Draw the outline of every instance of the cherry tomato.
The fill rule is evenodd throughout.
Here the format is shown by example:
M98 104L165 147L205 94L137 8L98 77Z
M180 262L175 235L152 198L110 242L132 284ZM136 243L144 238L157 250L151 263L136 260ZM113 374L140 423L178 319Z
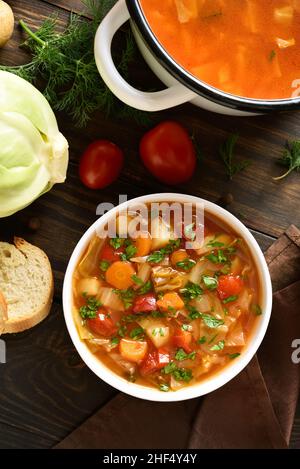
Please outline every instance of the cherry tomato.
M80 179L84 185L91 189L100 189L107 186L117 179L121 171L123 165L124 155L120 148L111 142L104 140L98 140L89 145L82 156L80 161L79 170Z
M154 311L157 309L156 300L155 296L153 294L149 293L149 294L142 295L137 297L134 302L133 307L133 311L134 313L143 312L149 312Z
M241 291L243 287L243 281L240 276L228 275L224 275L219 277L218 282L218 287L217 289L219 297L223 300L231 296L235 296L238 295Z
M192 336L191 332L183 330L184 329L178 328L174 333L173 338L172 336L172 341L175 346L179 348L183 348L186 353L191 353L192 349L190 345L192 340Z
M165 366L170 362L170 359L169 352L162 348L160 348L149 353L145 359L142 363L140 367L140 371L142 375L147 375L152 373L161 369Z
M105 260L110 262L114 262L120 260L120 254L124 252L124 247L119 248L115 250L113 247L108 244L106 244L103 248L100 255L100 259Z
M143 162L147 169L159 180L167 184L174 185L188 181L192 176L196 167L196 152L192 140L187 132L182 126L175 122L171 121L165 121L160 124L145 134L140 143L140 155Z
M87 320L87 325L92 332L98 334L102 336L109 337L116 333L117 332L117 328L114 322L110 316L109 311L102 307L98 309L96 318L90 319Z

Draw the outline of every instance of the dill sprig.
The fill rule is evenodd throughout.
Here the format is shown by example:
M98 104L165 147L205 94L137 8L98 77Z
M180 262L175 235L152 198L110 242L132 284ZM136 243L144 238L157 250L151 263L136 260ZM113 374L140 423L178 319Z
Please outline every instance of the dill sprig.
M278 161L279 164L288 168L288 170L282 175L278 177L274 177L273 179L276 180L280 180L288 176L292 171L300 169L300 140L294 140L296 141L287 142L286 147L281 158Z
M54 110L66 112L78 127L86 125L94 111L100 109L108 115L114 114L116 117L133 119L140 124L148 124L150 120L149 114L126 106L117 99L101 79L94 58L93 46L95 34L99 24L105 15L114 4L116 0L86 0L82 2L86 7L90 20L78 14L71 13L68 25L64 31L60 33L56 31L58 17L54 16L47 18L36 31L31 30L24 21L20 19L20 25L29 38L21 45L27 47L33 56L29 63L18 66L0 66L0 70L5 70L16 74L32 83L45 83L43 93ZM125 48L117 58L118 68L124 76L128 76L128 67L135 55L136 45L130 29L123 31L125 38Z
M251 163L249 160L237 161L234 155L235 148L239 137L237 134L233 134L221 145L219 150L220 156L224 164L226 169L226 173L231 181L235 175L241 171L247 168Z

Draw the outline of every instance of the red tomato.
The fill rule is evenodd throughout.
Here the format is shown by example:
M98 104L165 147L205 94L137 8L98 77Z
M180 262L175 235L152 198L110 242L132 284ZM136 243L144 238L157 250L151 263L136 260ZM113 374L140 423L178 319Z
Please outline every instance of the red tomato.
M192 140L187 132L182 126L175 122L169 121L165 121L160 124L145 134L140 143L140 156L147 169L159 180L167 184L174 185L188 181L192 176L196 167L196 152Z
M117 179L122 169L124 157L123 152L114 143L104 140L98 140L89 145L82 156L80 161L79 170L80 179L84 185L91 189L100 189L107 186Z
M191 353L192 349L190 345L192 340L192 335L189 331L185 331L180 328L175 331L173 337L172 336L172 341L175 346L179 348L183 348L183 350L187 353Z
M119 261L120 259L120 255L123 251L124 253L124 248L122 247L116 250L111 246L108 244L106 244L103 248L100 255L100 259L102 259L111 262Z
M137 297L134 302L133 307L133 311L134 313L143 312L149 312L154 311L157 309L156 300L155 296L153 294L149 293L148 294L142 295Z
M160 348L149 353L145 359L142 363L140 367L140 371L142 375L147 375L152 373L161 369L165 366L170 362L170 357L168 351L162 348Z
M102 336L109 337L116 333L117 332L117 328L114 322L109 315L108 316L109 311L102 307L98 309L96 318L87 320L87 324L91 331Z
M243 287L243 281L240 276L228 275L224 275L219 277L218 283L218 287L217 289L219 297L223 300L231 296L235 296L239 294L241 291Z

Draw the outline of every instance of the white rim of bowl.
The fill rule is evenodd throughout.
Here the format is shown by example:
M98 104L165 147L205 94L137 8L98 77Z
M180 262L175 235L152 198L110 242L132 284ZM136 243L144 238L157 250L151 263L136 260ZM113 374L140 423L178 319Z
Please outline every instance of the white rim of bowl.
M186 400L202 396L214 391L227 383L239 374L249 363L257 351L265 335L271 315L272 305L272 287L270 275L265 258L257 242L246 226L228 211L211 202L194 196L176 193L161 193L142 196L127 201L115 207L94 222L91 226L83 235L77 244L70 258L65 275L63 287L63 308L66 325L72 341L80 356L87 366L102 380L116 389L129 395L149 401L172 402ZM230 227L243 237L252 255L258 271L261 288L261 305L263 314L259 317L259 321L242 354L223 369L200 382L178 390L164 393L157 389L129 382L112 371L99 360L79 337L73 317L72 310L73 299L72 282L74 271L82 254L99 226L106 224L109 218L129 205L136 202L142 202L146 203L163 201L168 202L179 202L204 203L204 210L222 220Z

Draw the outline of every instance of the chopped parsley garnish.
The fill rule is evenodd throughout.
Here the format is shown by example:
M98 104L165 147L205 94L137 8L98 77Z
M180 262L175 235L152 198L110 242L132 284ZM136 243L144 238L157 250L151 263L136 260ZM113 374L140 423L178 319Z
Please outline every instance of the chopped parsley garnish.
M166 314L160 311L152 311L151 314L152 317L155 318L159 318L166 317ZM147 316L149 315L147 312Z
M168 244L163 248L159 250L154 252L147 257L147 262L154 263L160 263L166 256L170 254L180 246L181 240L182 239L177 239L175 240L170 240Z
M186 331L190 331L192 330L192 326L188 324L183 324L181 327L182 330Z
M163 252L159 251L155 251L147 257L147 262L154 263L160 263L164 259L165 255Z
M120 337L125 337L125 336L127 332L127 326L125 325L121 325L118 330L118 332L117 332Z
M165 384L167 383L163 383L159 385L159 387L160 391L165 392L169 392L169 389L170 391L169 385Z
M175 380L177 381L181 381L188 382L193 378L192 371L188 369L181 368L177 368L172 374Z
M116 250L123 246L125 241L125 239L117 237L115 238L111 238L109 242L110 245Z
M229 260L227 256L225 255L224 250L219 249L205 256L208 260L215 264L224 264L229 262Z
M225 345L225 341L223 340L220 341L216 344L211 347L210 350L215 351L219 351L223 350Z
M189 359L194 360L196 356L196 352L194 351L188 354L181 348L179 349L178 349L175 355L175 359L179 361L181 361Z
M261 307L257 304L253 304L255 305L252 305L252 309L255 315L257 316L262 315L262 311Z
M111 345L116 346L119 344L120 340L118 337L115 337L111 339Z
M132 275L131 278L137 286L138 285L143 285L144 283L142 279L141 279L136 275Z
M209 242L207 244L208 247L212 247L216 248L219 247L223 247L225 244L222 242L217 241L217 236L215 236L214 239L213 239Z
M96 318L97 314L97 310L102 306L101 302L94 296L87 296L84 292L83 295L86 301L86 305L85 305L81 307L80 306L79 313L83 320L84 319L92 319Z
M216 328L224 324L224 321L213 316L209 314L199 312L195 307L191 306L186 306L189 311L189 317L192 321L193 320L201 318L204 322L207 327L212 328Z
M144 283L142 279L141 279L136 275L132 275L132 277L131 277L135 284L139 286L139 287L136 292L138 295L142 295L148 292L152 289L152 283L149 279L148 281Z
M171 361L171 362L166 365L162 370L164 374L172 374L177 368L177 367L176 363Z
M202 278L202 280L205 286L208 290L215 290L218 286L218 282L217 278L205 275L203 275Z
M129 289L123 290L114 289L113 292L117 294L123 302L125 309L129 309L132 305L135 294L134 290L131 288L127 288Z
M191 320L195 320L201 318L202 313L199 312L194 306L188 305L187 304L187 308L189 312L189 317Z
M188 369L177 367L176 363L175 362L171 362L162 369L162 373L167 374L172 374L175 380L188 382L192 379L193 375L192 376L192 371Z
M228 304L228 303L236 301L238 299L238 295L233 295L231 296L230 296L227 298L223 300L222 299L223 304Z
M188 282L185 286L185 287L180 290L185 300L191 300L196 298L202 295L204 293L203 292L202 288L198 285L194 283L190 282Z
M233 354L228 354L228 355L230 359L234 359L240 356L242 354L238 353L231 353Z
M186 271L190 271L195 265L196 263L197 262L192 259L187 258L182 261L177 262L176 265L177 267L182 269Z
M163 337L165 336L165 333L162 327L158 328L153 328L152 333L153 336L161 335L159 336Z
M140 340L144 338L144 329L140 327L137 327L132 330L129 335L130 337L131 338L135 340Z
M199 338L197 342L199 343L197 344L202 344L206 343L207 339L205 336L201 336L203 337Z
M110 265L110 262L105 260L101 260L100 263L99 268L100 266L100 270L104 272L107 271Z
M127 261L134 257L137 251L137 249L133 244L129 244L125 249L125 252L120 254L120 257L122 261Z
M146 294L148 292L152 289L152 282L149 280L142 285L144 286L142 286L138 289L137 293L140 295Z

